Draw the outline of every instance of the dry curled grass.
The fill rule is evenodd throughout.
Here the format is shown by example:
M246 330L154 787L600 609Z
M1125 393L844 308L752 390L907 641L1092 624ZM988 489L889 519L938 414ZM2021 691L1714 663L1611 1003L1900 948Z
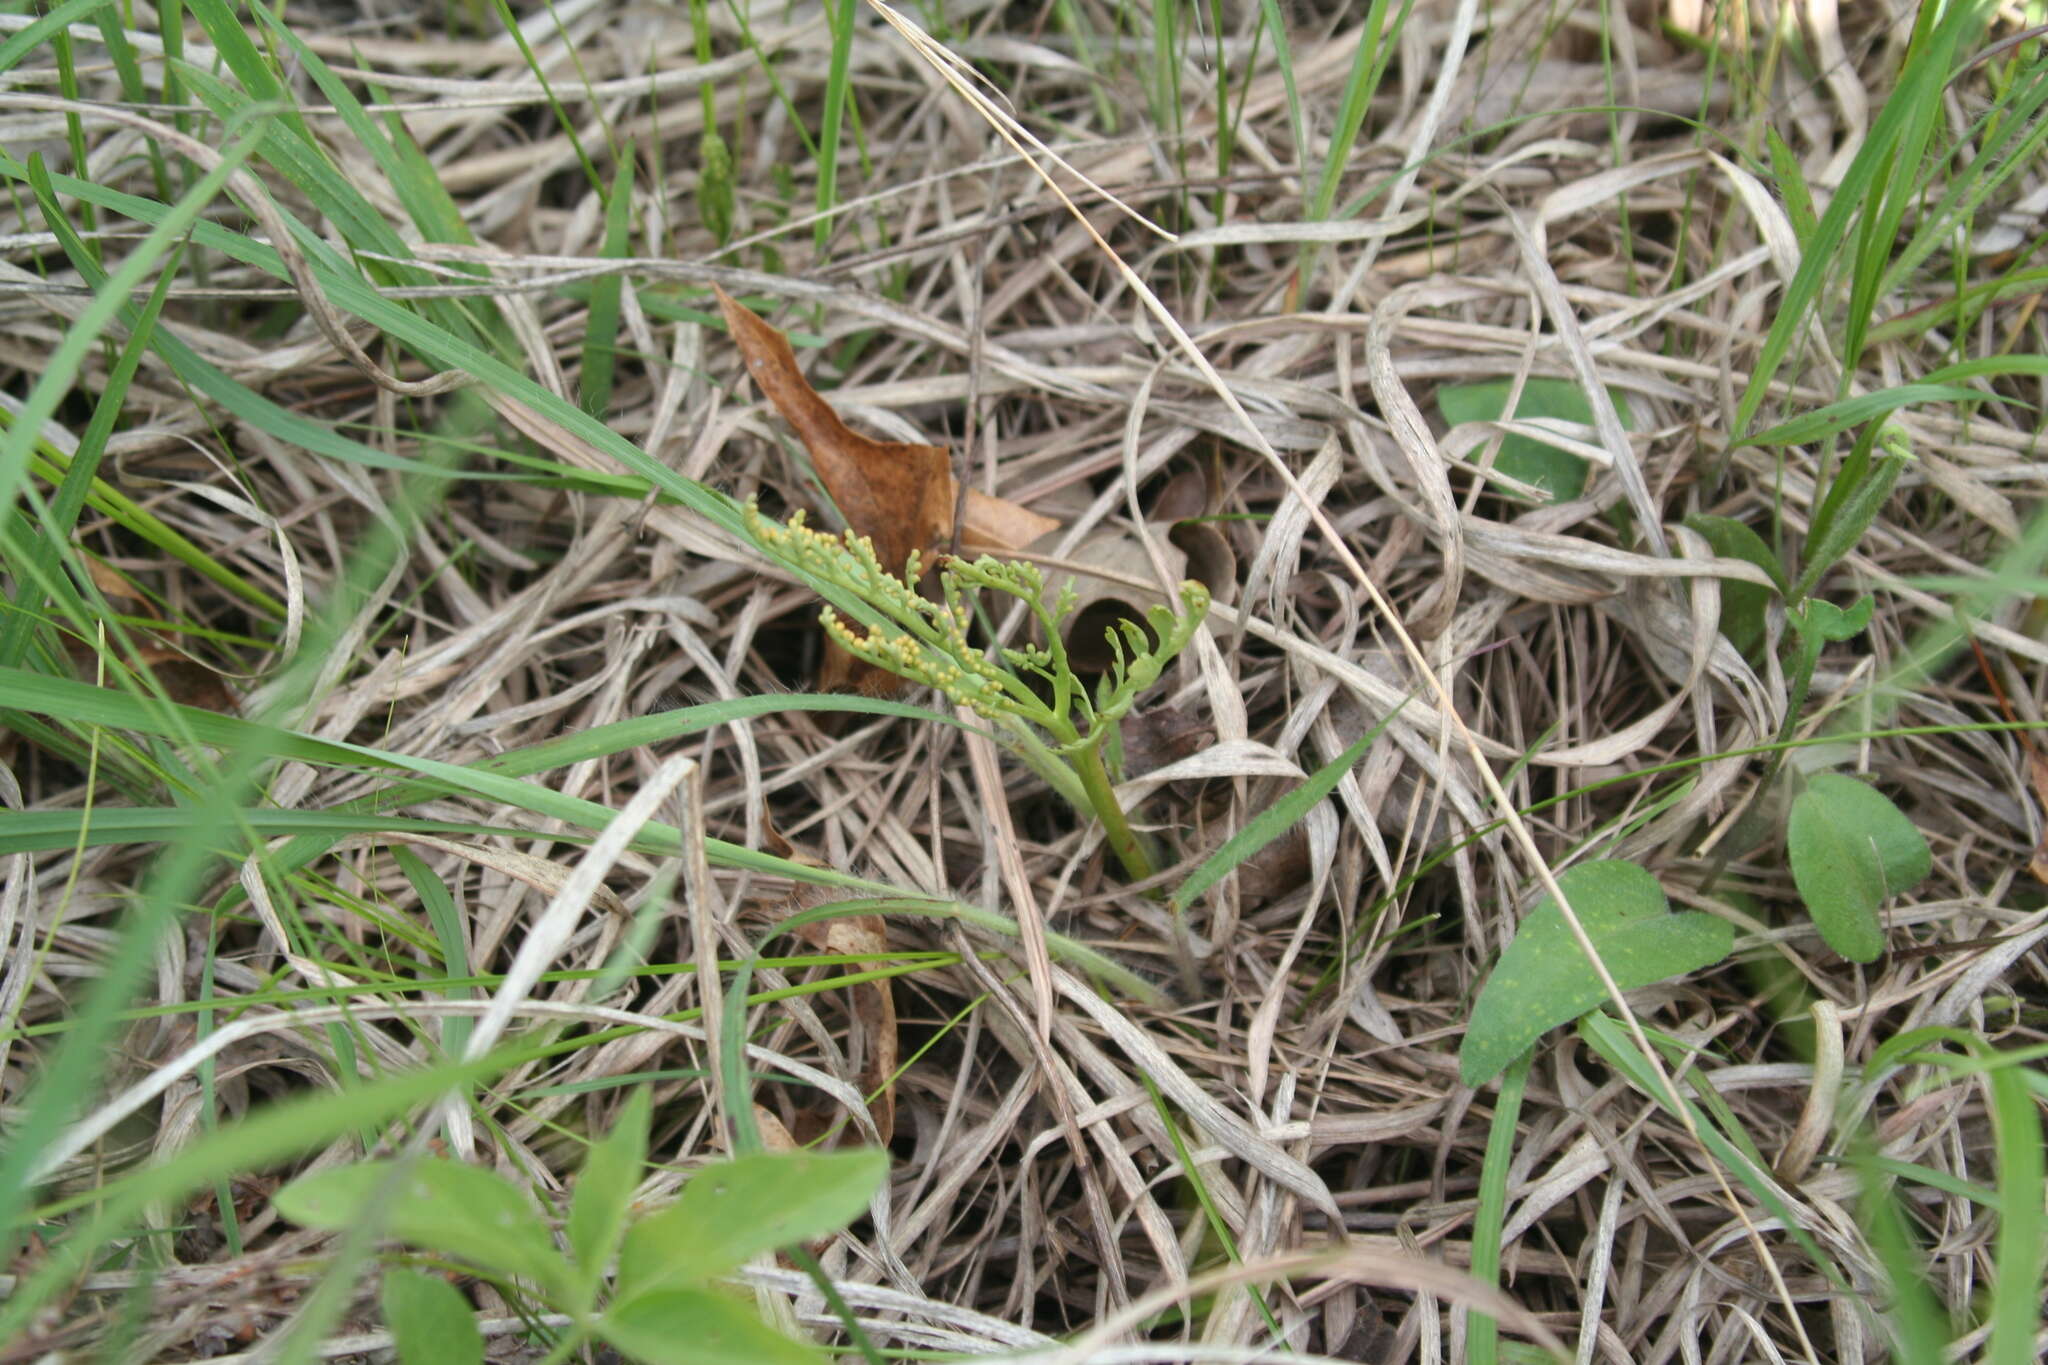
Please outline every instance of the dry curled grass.
M983 742L940 726L793 710L533 779L617 809L684 752L701 767L670 799L715 836L997 910L1099 946L1163 985L1159 1005L1107 998L1070 970L936 920L889 917L888 951L958 950L898 977L892 1182L874 1217L822 1256L878 1340L945 1351L1073 1347L1070 1358L1247 1358L1272 1332L1255 1299L1226 1286L1192 1323L1156 1315L1224 1260L1216 1219L1255 1286L1300 1252L1344 1246L1351 1259L1262 1291L1293 1348L1347 1360L1462 1358L1473 1227L1493 1097L1459 1086L1455 1053L1475 989L1536 893L1531 860L1635 859L1679 902L1738 924L1729 963L1632 997L1638 1017L1704 1048L1697 1066L1762 1154L1806 1157L1781 1176L1784 1207L1855 1292L1843 1293L1771 1212L1722 1182L1692 1133L1562 1033L1542 1045L1511 1156L1502 1285L1527 1318L1590 1360L1877 1359L1881 1278L1840 1167L1829 1071L1791 1038L1771 983L1803 979L1852 1070L1904 1029L1958 1024L2012 1047L2038 1042L2046 916L2025 868L2041 823L2019 738L1943 728L2000 718L1970 656L1906 688L1877 687L1948 608L1914 577L1965 572L2012 544L2035 512L2044 471L2029 413L2004 405L1900 413L1918 461L1834 579L1838 597L1877 593L1869 634L1826 654L1800 730L1937 728L1816 751L1894 792L1935 847L1936 875L1890 917L1891 955L1862 970L1829 955L1798 912L1781 842L1741 824L1790 696L1772 651L1755 667L1716 633L1723 592L1745 577L1680 524L1693 511L1803 532L1818 494L1803 450L1728 449L1728 422L1791 262L1786 209L1692 120L1733 128L1757 98L1636 16L1602 32L1594 10L1498 12L1468 44L1469 9L1418 3L1345 185L1388 185L1363 214L1307 223L1284 84L1266 60L1242 89L1231 172L1214 177L1214 92L1191 55L1179 139L1151 124L1131 65L1090 73L1034 14L948 5L950 50L975 64L1070 168L1051 171L1086 223L900 37L865 15L851 65L866 146L815 249L807 163L790 116L814 118L830 37L817 17L756 16L788 105L718 12L719 60L699 68L684 12L569 2L526 22L573 139L504 35L336 7L307 39L366 97L398 107L479 245L418 247L453 299L493 298L532 377L573 402L587 307L572 287L623 274L621 353L606 422L663 465L764 506L810 504L800 458L703 312L712 282L771 308L843 414L881 437L949 442L964 481L1061 519L1043 561L1070 565L1115 540L1119 589L1139 596L1176 575L1170 519L1209 515L1197 550L1227 584L1211 625L1126 738L1150 823L1186 869L1374 724L1386 732L1330 803L1192 911L1185 926L1117 881L1092 834ZM459 764L684 703L806 688L818 663L813 599L688 512L584 486L456 478L352 614L299 730ZM415 1065L479 999L278 1000L275 990L333 985L349 942L372 959L427 910L384 835L349 841L317 866L332 893L188 925L162 949L150 1004L265 993L200 1079L189 1012L134 1026L106 1079L133 1101L53 1173L60 1193L182 1144L264 1098L337 1082L327 1023L352 1019L364 1070ZM108 462L124 491L300 614L329 600L356 549L408 496L396 474L312 455L200 401L152 354L131 390ZM657 1074L658 1154L678 1172L722 1150L702 1027L665 1018L704 999L683 972L594 997L588 977L537 981L512 1002L514 1028L636 1027L503 1076L449 1132L454 1145L557 1197L628 1075ZM174 335L245 385L404 460L430 457L451 397L399 391L432 376L323 301L218 257L170 289ZM233 1254L212 1201L158 1214L173 1234L143 1336L155 1360L235 1352L289 1320L320 1239L276 1222L252 1171ZM10 861L3 1003L27 1026L60 1020L106 950L148 850L123 846ZM1494 443L1443 439L1438 386L1555 376L1626 400L1572 446L1595 466L1584 498L1535 507L1482 480ZM505 823L521 836L411 841L464 920L472 972L504 973L583 849L525 813L441 801L411 813ZM763 1108L801 1136L824 1108L861 1127L871 1050L848 991L787 998L750 1015ZM1884 90L1897 39L1879 29L1838 34L1818 80L1782 79L1770 103L1816 184L1839 174ZM188 649L258 708L272 670L244 603L87 516L80 542L160 598L151 610L223 632ZM20 392L84 304L78 281L21 201L0 208L0 373ZM1879 1086L1861 1115L1889 1156L1986 1182L1982 1095L1954 1079ZM650 962L746 956L792 895L777 879L722 870L661 906ZM547 957L548 970L603 968L665 869L628 851ZM1980 1287L1988 1213L1965 1197L1911 1187L1938 1294L1959 1307ZM1903 335L1878 350L1865 382L1897 385L1977 348L2042 349L2032 305L1987 313L1984 336ZM2048 644L2023 602L1970 623L2017 717L2037 721ZM713 81L740 178L733 245L718 250L693 208L701 82ZM1304 6L1294 49L1299 98L1323 138L1352 60L1351 18ZM498 449L613 475L617 467L546 420L501 403L472 466L504 470ZM632 257L603 257L604 209L578 158L639 147ZM22 743L10 751L10 805L63 810L89 798L79 771ZM80 1347L107 1330L130 1270L98 1271L33 1345ZM403 222L388 182L307 82L306 121L373 204ZM374 785L309 764L286 764L264 792L276 809L326 809ZM148 180L134 129L88 113L81 125L94 178ZM8 145L65 155L59 112L0 105ZM1837 379L1820 353L1770 398L1786 414L1829 402ZM756 1273L810 1327L832 1318L800 1277ZM330 1352L364 1359L381 1345L369 1299ZM503 1359L520 1358L518 1316L476 1287ZM2 1045L10 1103L38 1055L19 1035ZM1214 369L1206 375L1137 294L1142 283ZM1527 842L1506 824L1480 764L1524 813ZM86 96L119 99L113 71L85 63ZM8 89L49 95L32 65Z

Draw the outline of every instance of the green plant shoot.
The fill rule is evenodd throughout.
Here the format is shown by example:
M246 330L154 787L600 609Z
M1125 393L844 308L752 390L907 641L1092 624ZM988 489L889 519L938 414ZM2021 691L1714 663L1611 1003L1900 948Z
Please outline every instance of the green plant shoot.
M1104 756L1105 745L1140 694L1150 688L1197 632L1211 603L1207 588L1191 580L1179 585L1180 612L1157 605L1146 614L1148 627L1123 619L1106 634L1114 660L1094 692L1073 670L1060 629L1075 608L1078 594L1067 584L1048 600L1044 576L1036 566L984 556L972 561L949 556L938 570L939 601L929 600L916 589L925 567L914 551L900 576L881 565L870 539L849 532L837 537L808 527L800 510L785 525L768 517L749 501L743 523L758 547L806 578L845 591L879 616L878 624L856 627L828 605L820 619L832 639L855 657L938 691L994 724L1009 747L1071 802L1102 820L1110 848L1133 881L1148 881L1157 871L1152 854L1117 799ZM1045 644L1000 649L993 659L969 640L975 601L985 589L1023 601L1043 631Z

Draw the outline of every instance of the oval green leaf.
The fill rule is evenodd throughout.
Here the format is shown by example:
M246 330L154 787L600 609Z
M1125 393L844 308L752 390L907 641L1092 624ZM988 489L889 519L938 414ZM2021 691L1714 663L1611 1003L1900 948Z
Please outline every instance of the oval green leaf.
M1554 901L1546 897L1527 917L1480 992L1460 1052L1461 1081L1475 1087L1489 1082L1547 1030L1586 1014L1606 999L1606 992ZM1728 923L1701 912L1668 913L1668 902L1656 879L1635 864L1603 860L1574 868L1558 877L1560 886L1619 989L1628 991L1713 964L1733 950L1733 929Z
M1705 538L1718 557L1738 560L1755 565L1768 573L1784 592L1785 582L1779 561L1755 530L1746 524L1727 517L1697 514L1685 518L1685 525ZM1770 589L1758 584L1737 580L1723 580L1720 584L1721 610L1720 631L1741 654L1749 655L1763 639L1766 614L1772 594Z
M837 1232L864 1210L888 1173L887 1153L874 1149L829 1153L790 1152L754 1154L708 1167L692 1178L675 1204L634 1224L621 1249L617 1294L624 1300L658 1290L698 1286L741 1265L760 1253Z
M485 1347L468 1302L454 1286L439 1277L405 1269L392 1269L385 1272L382 1294L382 1308L386 1325L392 1331L401 1365L480 1365Z
M676 1290L640 1295L614 1308L598 1323L598 1333L623 1352L650 1365L818 1365L822 1356L814 1349L766 1326L745 1306L718 1293L702 1290Z
M537 1213L513 1185L489 1171L451 1160L423 1159L412 1162L394 1179L401 1162L377 1161L312 1173L279 1190L273 1202L282 1215L307 1227L341 1230L368 1218L380 1220L388 1237L442 1253L483 1268L534 1280L557 1292L565 1287L566 1269Z
M1587 461L1573 453L1517 433L1504 435L1493 469L1524 484L1545 488L1557 500L1576 498L1583 492L1588 476ZM1573 381L1538 376L1526 380L1514 412L1515 419L1549 419L1591 425L1594 417L1585 395ZM1512 383L1504 379L1442 387L1436 393L1438 408L1446 423L1454 426L1469 422L1502 420ZM1607 391L1624 429L1633 429L1632 416L1624 395L1611 388Z
M1870 963L1883 952L1886 941L1878 910L1888 897L1909 891L1931 872L1931 852L1922 834L1887 797L1861 781L1839 774L1817 774L1792 805L1787 828L1789 861L1799 893L1827 945L1851 961Z

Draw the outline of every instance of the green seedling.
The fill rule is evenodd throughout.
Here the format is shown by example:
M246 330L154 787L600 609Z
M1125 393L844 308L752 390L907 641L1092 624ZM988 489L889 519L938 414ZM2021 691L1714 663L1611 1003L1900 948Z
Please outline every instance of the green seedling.
M1822 773L1794 800L1787 823L1787 846L1795 883L1826 943L1845 958L1867 964L1883 952L1885 937L1879 911L1885 900L1918 884L1932 871L1931 853L1923 835L1887 797L1865 783L1840 774Z
M275 1196L278 1212L304 1226L341 1231L371 1225L455 1268L525 1294L571 1321L547 1359L568 1360L593 1341L651 1365L817 1365L822 1353L763 1324L750 1308L714 1285L758 1255L834 1233L862 1212L887 1174L887 1156L878 1151L760 1153L714 1164L693 1175L674 1204L636 1218L633 1199L645 1167L651 1107L643 1090L627 1103L611 1133L592 1145L564 1223L567 1255L527 1195L495 1173L454 1160L429 1159L365 1162L303 1176ZM481 1343L468 1300L445 1281L399 1265L386 1271L382 1302L403 1365L439 1365L481 1360Z
M927 599L915 588L925 572L920 554L913 552L900 575L881 565L870 539L851 533L832 536L807 526L800 510L784 525L747 504L743 523L756 545L807 580L863 606L870 622L855 626L829 605L820 615L828 636L855 657L937 691L995 725L998 737L1075 806L1101 820L1110 848L1133 881L1151 880L1158 867L1146 840L1133 828L1115 792L1105 752L1125 714L1195 636L1211 602L1207 589L1192 580L1180 584L1178 612L1160 605L1149 610L1146 625L1123 619L1106 633L1113 661L1093 690L1074 672L1060 630L1078 602L1071 583L1049 597L1044 577L1035 566L986 556L973 560L948 557L937 572L938 600ZM992 659L967 636L984 590L1015 598L1029 608L1047 643L1000 648Z

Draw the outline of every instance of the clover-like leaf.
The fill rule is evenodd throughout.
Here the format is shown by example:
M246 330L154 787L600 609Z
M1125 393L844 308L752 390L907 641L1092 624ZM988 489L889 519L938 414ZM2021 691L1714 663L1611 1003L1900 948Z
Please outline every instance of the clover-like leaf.
M1841 774L1816 774L1792 805L1787 827L1788 854L1796 886L1826 944L1849 960L1868 963L1884 952L1885 938L1879 912L1884 900L1912 889L1931 872L1931 853L1923 835L1893 802L1869 785Z
M1607 994L1554 901L1547 898L1527 916L1478 996L1460 1052L1460 1078L1469 1086L1485 1085L1546 1031L1596 1008ZM1572 868L1557 881L1618 988L1627 991L1716 963L1732 951L1733 931L1727 922L1701 912L1669 913L1667 898L1653 876L1631 863L1603 860Z
M1818 598L1808 599L1802 609L1789 612L1787 618L1801 635L1810 634L1822 641L1840 643L1855 639L1866 629L1874 611L1874 598L1867 595L1845 610Z

